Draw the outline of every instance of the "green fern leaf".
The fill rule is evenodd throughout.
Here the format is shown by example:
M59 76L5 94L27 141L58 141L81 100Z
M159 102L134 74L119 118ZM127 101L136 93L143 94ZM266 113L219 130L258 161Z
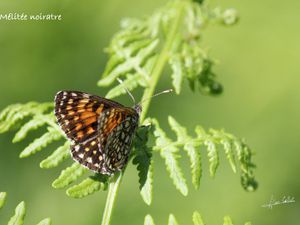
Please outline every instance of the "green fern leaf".
M7 193L5 192L0 192L0 209L3 207L6 199Z
M147 205L151 205L153 196L153 168L152 163L154 162L151 162L147 172L146 181L142 187L140 191L142 197L144 201Z
M216 141L222 145L225 151L225 154L227 158L234 173L236 173L236 164L234 156L234 149L232 140L235 138L231 135L226 133L222 130L218 131L219 130L210 129L210 132Z
M122 53L125 55L126 59L123 63L118 65L111 71L109 75L105 76L103 79L98 82L98 86L107 86L111 84L118 77L128 72L133 70L142 75L146 77L147 81L149 79L149 75L141 66L153 53L158 44L158 40L154 40L147 46L139 50L139 52L133 57L132 57L126 52ZM135 46L132 48L128 47L127 51L131 52L135 50Z
M26 137L29 132L29 131L34 130L46 124L46 120L42 119L38 116L35 116L34 118L29 121L24 125L21 128L16 134L14 137L12 142L14 143L18 142L22 140Z
M197 149L199 145L197 142L193 141L189 142L184 145L184 149L187 153L189 157L191 166L192 178L192 182L195 189L199 189L200 185L200 181L202 173L201 160L201 155L199 150L197 150Z
M20 158L24 158L36 153L44 148L49 144L54 141L59 139L62 138L61 133L57 130L50 127L48 127L48 132L44 134L44 135L37 139L36 139L23 150L20 155Z
M194 225L205 225L205 223L204 223L202 218L200 214L198 213L200 212L194 211L192 218Z
M169 215L168 225L179 225L174 215L172 214Z
M168 116L168 121L170 126L175 133L176 133L177 137L177 141L181 143L185 143L189 141L190 139L190 138L187 134L186 128L185 128L178 123L172 116Z
M225 216L224 219L223 225L233 225L233 223L230 217L229 216Z
M100 190L106 190L107 188L107 177L106 177L103 175L95 176L97 175L84 179L80 184L70 187L67 191L66 190L67 195L74 198L82 198L86 196L90 195Z
M46 218L44 219L37 224L38 225L51 225L51 219L50 218Z
M31 115L34 115L40 113L40 114L46 111L52 107L53 107L53 103L45 103L41 104L34 102L28 102L30 103L22 104L16 104L8 106L7 108L3 110L0 116L0 133L4 133L10 129L19 122L25 118Z
M144 79L143 76L138 73L134 74L127 73L129 74L126 75L126 79L120 84L111 89L106 95L106 98L110 99L126 93L126 88L130 91L131 91L136 88L139 84L140 83L145 83L144 81L140 81Z
M192 141L191 137L188 136L186 129L177 122L173 117L169 116L168 118L170 126L177 136L177 142L180 143L184 144L184 148L183 148L187 153L189 157L192 171L192 182L195 188L198 189L200 185L201 171L201 161L200 151L195 150L198 146L198 142Z
M49 156L40 163L40 167L43 168L47 169L56 167L57 166L64 160L70 156L69 149L70 149L70 145L69 141L66 141L64 145L59 147Z
M140 192L143 199L146 204L150 205L152 201L152 188L153 178L152 163L151 159L152 155L151 150L147 145L148 139L148 135L151 130L151 126L143 126L138 129L137 133L137 137L134 141L133 146L135 155L133 161L132 161L134 165L137 165L138 174L139 176Z
M186 181L180 168L178 164L178 160L179 156L175 154L174 149L175 148L165 148L161 153L162 158L164 158L166 163L167 169L173 182L175 186L180 192L182 195L187 196L188 192L188 188L186 182Z
M188 188L186 182L186 181L180 168L178 164L178 158L179 158L178 154L176 154L179 150L173 145L171 140L167 138L167 137L163 130L159 127L158 122L154 119L150 120L152 121L155 127L154 135L156 138L156 145L155 147L160 150L160 154L161 156L165 161L166 166L172 180L175 186L180 192L182 194L185 196L188 194Z
M234 173L236 173L236 165L233 152L232 148L233 150L232 142L226 138L225 137L222 141L221 139L221 144L222 144L225 151L226 156Z
M67 186L76 180L80 177L85 173L87 172L87 169L81 166L79 163L75 162L69 167L63 170L60 175L52 184L53 187L57 189L63 188Z
M25 203L23 200L21 203L19 203L15 210L15 214L11 217L8 223L8 225L23 225L26 212Z
M172 73L171 78L172 76L172 83L175 90L176 94L180 94L181 90L181 88L185 71L180 57L177 53L176 55L174 55L170 58L169 63L171 65Z
M210 175L213 177L215 176L216 171L219 164L219 159L217 149L215 142L215 141L211 136L207 135L203 128L199 126L197 126L195 130L196 133L201 142L205 145L207 149L207 153L210 165L209 166Z
M152 219L151 215L147 214L145 217L144 221L144 225L155 225L153 218Z

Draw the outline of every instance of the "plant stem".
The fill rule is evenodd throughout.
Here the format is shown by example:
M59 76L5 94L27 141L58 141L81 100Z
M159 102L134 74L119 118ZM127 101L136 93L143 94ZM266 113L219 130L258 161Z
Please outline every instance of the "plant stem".
M111 179L113 179L109 184L109 186L107 198L105 207L102 219L101 225L109 225L111 220L112 210L113 212L114 205L118 191L123 175L123 173L121 172L117 174Z
M177 9L177 15L174 21L173 25L170 29L166 42L161 52L158 57L155 65L153 69L151 83L149 87L145 89L142 99L142 101L151 97L152 96L156 86L164 68L166 63L167 63L172 46L176 37L177 32L182 20L182 15L184 10L184 6L183 2L180 2ZM118 192L119 187L123 176L124 170L123 173L116 174L113 181L109 184L108 194L104 211L101 225L110 225L111 217L114 205ZM151 101L149 100L145 101L142 112L140 118L140 123L142 124L145 118Z
M169 58L169 54L171 50L176 37L176 33L178 32L178 29L182 21L182 17L184 9L184 2L180 2L178 6L177 13L177 15L174 22L172 27L171 27L165 44L160 54L157 59L155 67L153 69L151 80L152 81L149 87L145 89L145 91L142 98L142 102L146 99L150 99L154 92L156 86L164 68ZM141 123L143 122L145 118L151 101L147 100L144 104L142 110L142 112L140 118Z

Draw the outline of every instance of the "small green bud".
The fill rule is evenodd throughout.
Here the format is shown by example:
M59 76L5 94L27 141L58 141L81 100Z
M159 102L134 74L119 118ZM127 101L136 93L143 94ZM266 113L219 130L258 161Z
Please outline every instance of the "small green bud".
M222 93L223 91L223 87L220 83L216 82L212 82L209 86L210 86L210 94L214 95L218 95Z
M228 9L224 11L222 16L223 22L226 25L233 25L237 23L239 19L238 13L237 10L233 9Z

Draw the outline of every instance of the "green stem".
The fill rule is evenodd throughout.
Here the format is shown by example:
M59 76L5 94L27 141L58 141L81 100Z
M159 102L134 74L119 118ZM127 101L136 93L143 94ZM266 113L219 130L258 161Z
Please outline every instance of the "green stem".
M150 99L151 97L154 93L155 88L166 64L169 58L169 55L176 37L177 32L182 20L184 6L184 2L180 2L180 5L178 6L177 13L177 17L176 17L172 27L171 27L165 44L160 54L157 59L156 64L153 70L151 78L151 85L147 88L146 88L142 98L142 102L147 99ZM140 118L141 124L144 120L147 112L151 101L147 100L144 104Z
M151 83L149 87L145 89L142 99L142 101L151 97L152 96L159 79L167 62L169 58L169 54L171 50L176 37L176 34L181 23L184 9L184 2L180 2L178 6L177 12L177 16L174 21L173 25L170 29L166 42L162 50L157 59L156 64L153 69L151 79ZM123 176L124 170L123 173L118 173L120 174L115 175L114 181L109 184L108 196L107 197L105 209L103 214L102 221L101 225L110 225L111 217L114 205L118 192L119 187ZM148 100L144 103L142 112L140 118L140 123L142 124L145 118L151 101Z
M102 218L102 220L101 225L109 225L111 220L112 210L113 212L114 205L118 191L123 175L123 173L121 172L117 174L111 179L113 179L109 184L108 194L104 211Z

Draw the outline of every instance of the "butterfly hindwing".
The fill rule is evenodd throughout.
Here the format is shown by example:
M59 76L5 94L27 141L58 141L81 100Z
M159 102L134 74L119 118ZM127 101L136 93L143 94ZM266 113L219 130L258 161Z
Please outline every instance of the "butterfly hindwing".
M134 114L132 115L128 115L124 121L114 128L107 138L107 143L104 150L105 158L104 158L107 169L105 170L113 172L118 171L123 169L127 162L130 154L131 145L133 138L135 134L135 131L138 125L138 116Z
M103 153L98 149L98 140L96 136L95 137L81 143L74 143L71 147L71 154L74 160L75 160L84 166L96 172L101 172L104 167L104 161L102 157Z

